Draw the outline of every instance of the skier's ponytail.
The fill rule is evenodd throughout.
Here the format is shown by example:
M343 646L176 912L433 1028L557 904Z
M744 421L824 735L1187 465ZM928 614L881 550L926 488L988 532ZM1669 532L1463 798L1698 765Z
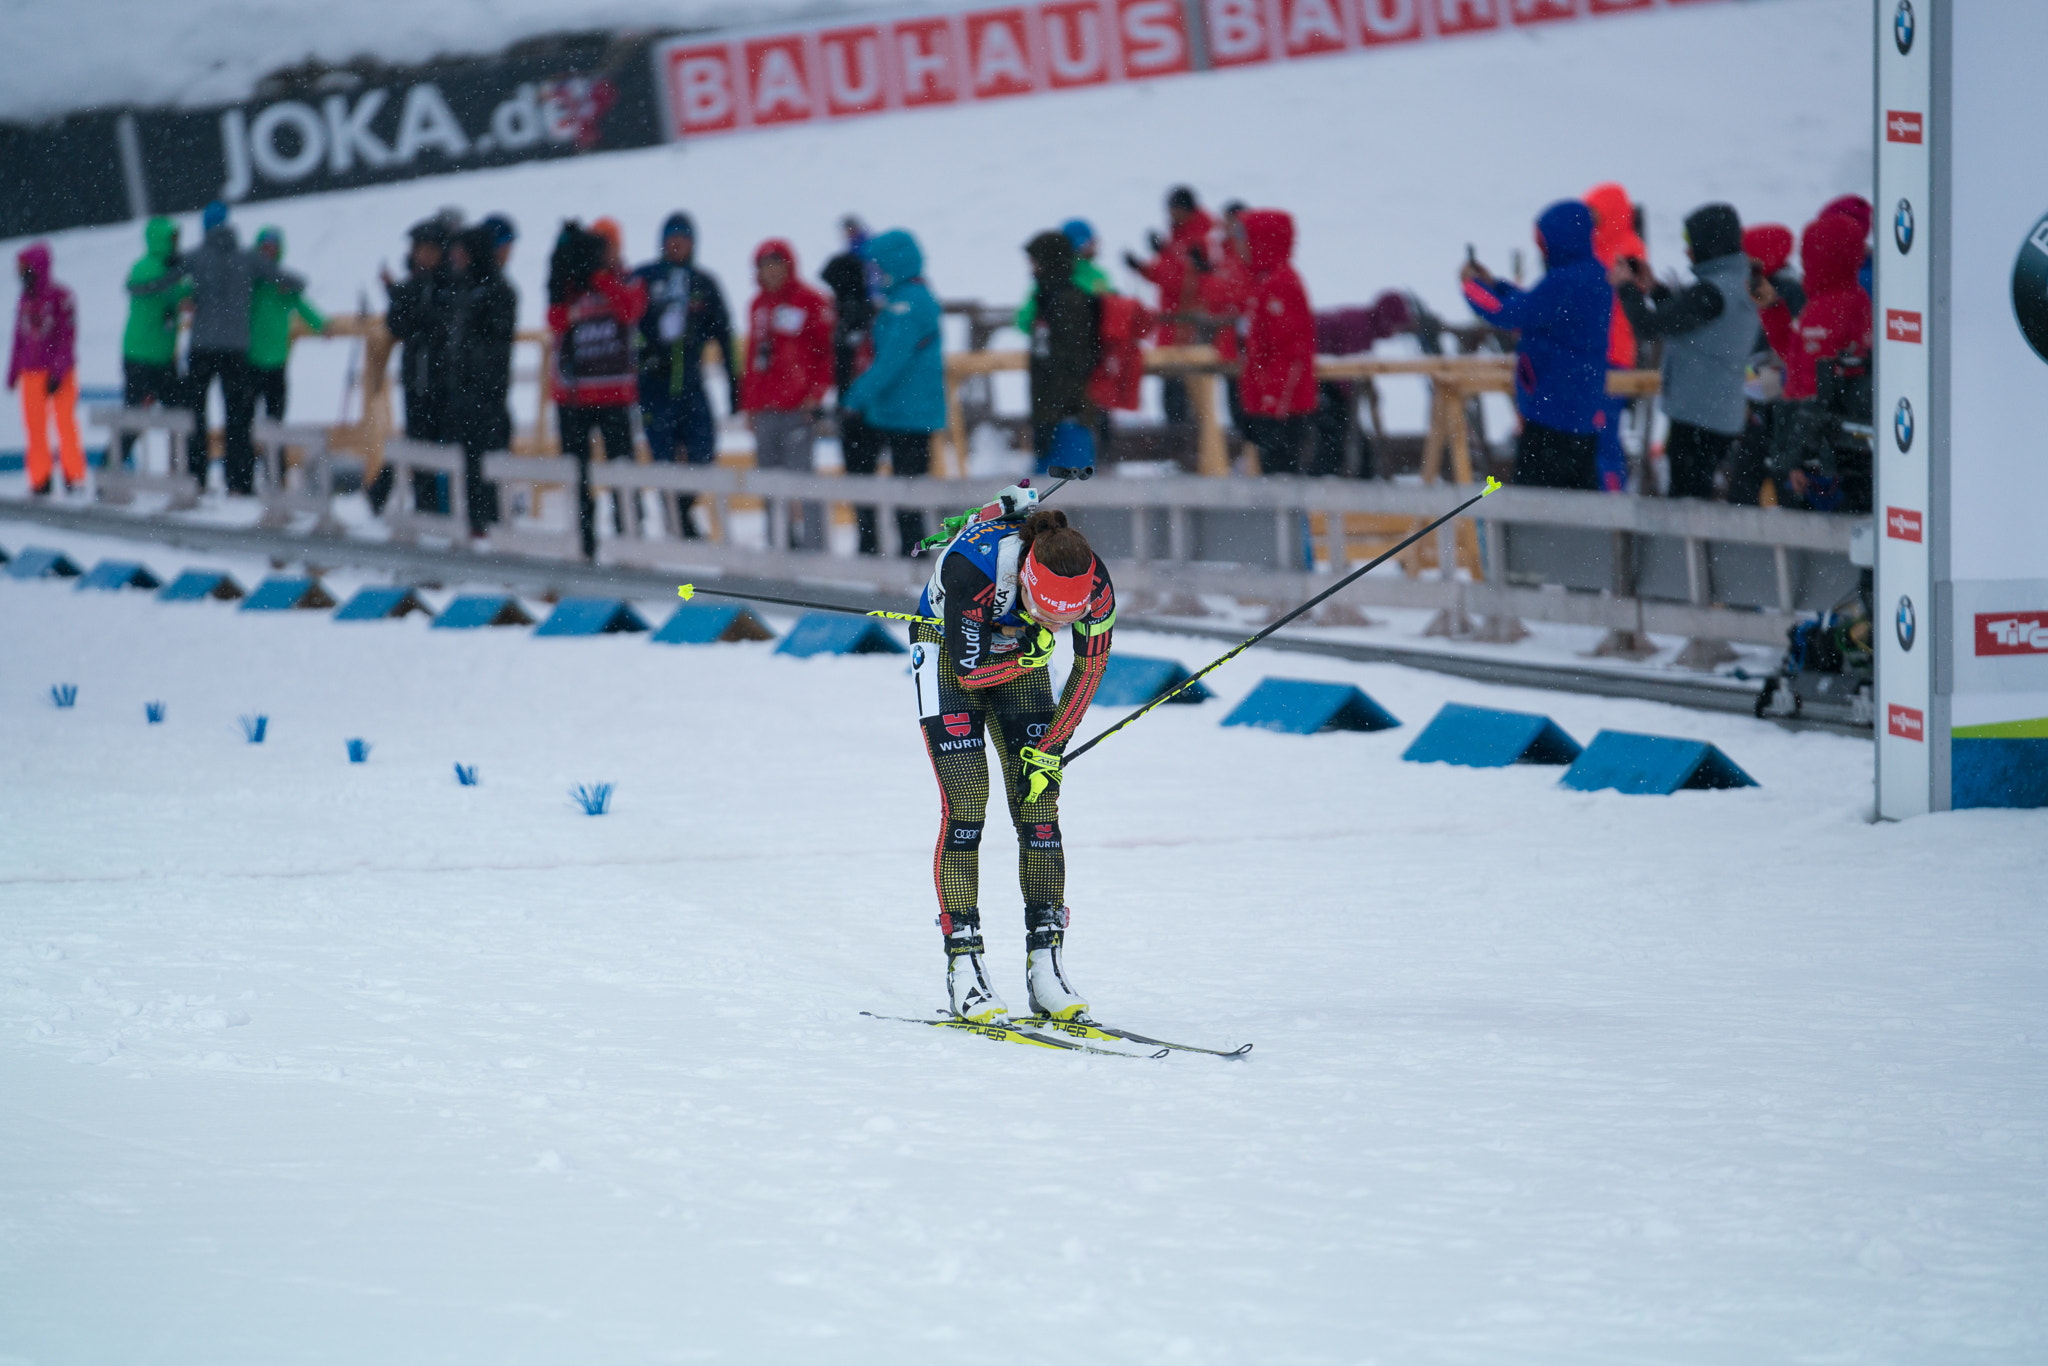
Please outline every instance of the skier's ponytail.
M1029 515L1020 533L1026 553L1031 555L1047 570L1063 578L1086 573L1095 563L1094 552L1081 532L1070 526L1064 512L1057 509L1038 508Z

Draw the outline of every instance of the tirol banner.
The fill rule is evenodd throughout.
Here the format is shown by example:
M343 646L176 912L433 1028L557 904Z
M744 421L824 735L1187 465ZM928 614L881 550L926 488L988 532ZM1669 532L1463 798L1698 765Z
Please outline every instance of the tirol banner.
M367 74L342 69L309 74L293 90L221 108L98 115L49 128L0 130L0 180L26 188L0 209L0 234L14 235L198 208L216 198L232 202L270 199L583 153L648 146L663 140L645 41L615 41L601 36L553 44L546 53Z
M1039 0L1028 4L773 31L683 37L658 45L653 56L670 138L676 139L1056 92L1198 72L1369 51L1391 46L1704 4L1713 0Z

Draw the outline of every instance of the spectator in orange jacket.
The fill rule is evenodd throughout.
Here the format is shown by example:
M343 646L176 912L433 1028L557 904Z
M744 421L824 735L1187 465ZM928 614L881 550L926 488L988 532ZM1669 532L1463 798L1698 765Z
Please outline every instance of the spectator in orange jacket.
M1647 250L1635 226L1635 208L1623 186L1610 182L1595 187L1582 200L1594 213L1593 252L1602 269L1612 270L1617 261L1639 261L1647 264ZM1620 439L1620 422L1630 400L1608 395L1596 415L1598 445L1596 463L1600 486L1604 491L1619 492L1625 489L1628 470L1627 456ZM1609 370L1635 369L1639 359L1638 339L1618 299L1611 314L1607 357Z
M1200 273L1209 263L1214 220L1200 206L1193 190L1183 185L1170 191L1166 203L1171 236L1162 240L1155 231L1149 239L1155 257L1148 263L1127 252L1124 262L1159 289L1159 312L1163 315L1185 314L1199 309L1198 284ZM1170 376L1163 381L1163 402L1167 423L1183 426L1192 420L1185 379ZM1198 340L1194 329L1185 323L1163 322L1158 333L1159 345L1186 345Z
M794 249L786 240L770 239L756 248L755 265L759 290L750 306L741 399L755 438L757 463L760 468L812 472L818 408L834 380L834 312L829 299L797 278ZM824 549L823 504L807 501L791 506L790 545L813 549Z
M565 224L550 265L548 323L555 340L555 384L562 451L579 464L579 521L585 558L596 558L595 510L589 480L593 430L601 437L605 459L633 459L630 413L639 396L633 332L648 304L645 282L627 275L623 269L621 232L615 220L600 217L586 233L577 223Z
M1315 324L1306 291L1290 260L1296 236L1293 217L1279 210L1255 209L1241 215L1253 285L1246 301L1248 323L1240 385L1247 439L1259 450L1262 473L1299 473L1302 447L1318 398L1314 367Z

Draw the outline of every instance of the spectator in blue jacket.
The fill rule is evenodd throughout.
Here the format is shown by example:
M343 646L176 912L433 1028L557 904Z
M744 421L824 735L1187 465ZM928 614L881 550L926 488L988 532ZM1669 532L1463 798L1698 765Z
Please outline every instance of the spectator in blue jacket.
M1544 280L1527 292L1495 277L1476 261L1469 261L1461 273L1466 297L1476 311L1495 327L1520 332L1516 353L1515 396L1522 422L1512 479L1518 485L1597 490L1597 416L1606 393L1606 348L1615 296L1592 250L1593 214L1584 203L1573 200L1553 204L1537 219L1536 240L1546 260Z
M940 330L941 308L922 277L923 256L913 236L898 228L869 240L863 252L879 271L885 293L872 327L873 362L845 389L841 407L860 416L876 439L858 458L848 451L846 474L874 475L882 451L888 452L894 477L916 477L928 474L932 434L946 425L947 411ZM912 554L924 535L924 513L916 510L898 510L897 519L904 555ZM879 554L873 507L856 507L861 553Z

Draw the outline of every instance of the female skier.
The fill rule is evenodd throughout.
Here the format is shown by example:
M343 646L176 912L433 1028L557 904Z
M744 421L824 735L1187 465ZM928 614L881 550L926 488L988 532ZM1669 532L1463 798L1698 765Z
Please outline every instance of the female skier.
M1061 511L1038 509L1025 516L971 522L943 550L920 602L919 614L943 621L943 627L919 622L913 629L912 665L923 736L941 789L942 819L934 866L948 970L949 1006L958 1017L980 1023L1009 1013L985 976L978 897L978 857L990 787L983 728L992 736L1019 845L1027 956L1027 986L1032 1014L1073 1020L1088 1008L1064 976L1060 950L1070 914L1064 903L1065 866L1057 809L1060 757L1089 706L1107 663L1115 611L1109 572ZM1057 704L1046 671L1060 627L1071 627L1075 661ZM1003 497L1005 508L1036 498L1030 490Z

